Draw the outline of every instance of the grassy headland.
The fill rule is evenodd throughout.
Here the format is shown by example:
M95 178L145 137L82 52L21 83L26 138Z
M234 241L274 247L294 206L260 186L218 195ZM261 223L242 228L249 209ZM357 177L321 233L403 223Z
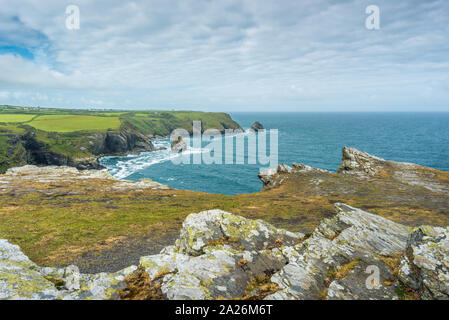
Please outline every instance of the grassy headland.
M214 128L220 130L228 128L235 129L240 127L228 114L186 111L100 111L69 109L33 108L9 106L0 106L0 174L10 167L19 166L29 163L36 164L78 165L77 159L95 159L103 155L120 154L130 152L151 151L150 137L167 136L175 129L182 128L192 133L192 121L201 121L203 130Z

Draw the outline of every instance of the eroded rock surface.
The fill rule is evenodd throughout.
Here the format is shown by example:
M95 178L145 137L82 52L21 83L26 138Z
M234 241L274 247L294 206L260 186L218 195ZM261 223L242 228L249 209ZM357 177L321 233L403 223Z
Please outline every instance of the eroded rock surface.
M160 254L141 258L141 265L152 277L165 272L169 273L163 278L162 291L168 299L202 299L231 298L244 295L247 285L253 277L266 275L278 270L288 262L277 247L298 243L304 235L277 229L261 220L251 220L219 210L211 210L189 215L184 222L180 237L173 246L165 248Z
M178 240L172 245L164 248L159 254L141 257L139 264L114 273L82 274L74 265L63 268L40 268L28 259L18 247L0 239L0 298L9 299L117 299L127 290L127 276L144 273L156 284L161 298L170 299L218 299L222 298L297 299L402 299L405 291L416 294L413 298L436 299L447 299L449 286L448 267L449 256L448 229L424 226L414 229L347 205L338 202L336 215L322 221L312 234L308 235L277 229L264 221L247 219L221 210L211 210L189 215L185 220Z
M384 261L386 257L390 259L404 250L409 228L344 204L337 204L338 215L322 222L310 238L292 248L288 248L286 252L289 256L290 263L277 274L271 279L283 289L269 297L275 299L318 299L322 298L337 299L364 299L373 297L376 292L378 298L395 299L394 287L379 291L372 291L366 287L365 282L368 276L365 272L368 265L381 270L379 282L383 288L383 282L388 280L393 281L394 277L393 271L388 268Z
M325 173L329 173L328 171L312 167L302 164L293 163L292 168L286 164L280 164L275 168L270 168L262 170L258 173L258 177L263 184L263 189L268 189L279 186L285 182L289 178L291 174L299 174L309 172Z
M34 300L49 299L68 299L72 300L85 299L112 299L118 297L118 291L127 287L123 279L136 270L136 265L115 273L102 273L93 275L81 274L76 266L69 266L61 269L48 267L42 268L38 266L22 253L20 249L17 245L13 245L4 239L0 239L0 299L30 299Z
M399 272L399 277L404 284L418 293L422 299L440 299L449 300L449 228L444 228L427 226L423 226L414 229L408 238L406 253L401 261Z
M71 183L78 183L83 180L99 179L103 180L105 179L111 182L107 188L111 190L131 190L154 189L162 190L170 187L154 181L148 178L141 179L136 182L117 179L105 171L101 170L79 170L73 167L61 166L48 166L40 167L32 165L26 165L22 167L16 167L8 169L6 173L0 176L0 190L5 191L14 190L14 192L26 191L30 191L30 184L61 184L60 190L53 190L54 193L63 192L66 188L68 193L75 191L70 189Z

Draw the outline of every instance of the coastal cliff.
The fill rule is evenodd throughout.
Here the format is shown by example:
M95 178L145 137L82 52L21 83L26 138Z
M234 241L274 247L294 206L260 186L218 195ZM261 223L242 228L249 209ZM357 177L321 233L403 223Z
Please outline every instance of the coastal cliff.
M130 130L125 130L118 132L97 133L87 136L88 142L88 147L80 147L82 151L87 151L93 155L89 157L78 157L56 152L51 150L51 145L37 139L35 133L30 131L23 135L12 138L14 148L24 148L23 157L21 162L29 164L42 165L71 166L81 170L90 169L102 169L103 167L99 162L98 157L102 155L125 155L129 153L137 153L147 151L153 151L154 147L150 139L146 136L138 132L134 132Z
M41 165L73 166L79 169L103 169L98 160L102 156L118 156L143 152L154 151L151 139L161 137L168 137L173 130L182 128L192 133L192 121L201 121L203 131L212 128L223 132L227 129L237 129L241 127L227 113L207 112L173 111L102 111L59 109L32 108L8 106L0 106L0 173L4 173L8 168L21 166L26 164Z

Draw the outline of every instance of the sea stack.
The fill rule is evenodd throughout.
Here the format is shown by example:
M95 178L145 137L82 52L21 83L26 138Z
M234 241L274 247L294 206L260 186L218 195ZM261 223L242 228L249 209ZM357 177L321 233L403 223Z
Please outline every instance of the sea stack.
M254 122L250 129L251 130L252 130L256 132L261 131L259 130L264 130L264 128L262 124L260 122L256 121L257 122Z
M172 142L171 147L171 151L176 153L180 153L186 150L187 150L187 145L185 141L183 140L182 136L179 136L177 140Z

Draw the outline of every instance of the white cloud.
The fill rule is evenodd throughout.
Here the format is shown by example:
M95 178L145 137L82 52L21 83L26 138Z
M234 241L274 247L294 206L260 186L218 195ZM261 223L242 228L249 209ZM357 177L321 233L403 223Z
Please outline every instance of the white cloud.
M449 5L443 1L378 1L381 11L381 30L372 32L364 29L365 8L369 1L334 1L330 0L284 1L233 0L229 1L182 0L176 1L77 1L81 14L81 28L77 31L65 29L65 8L71 1L11 1L0 0L0 5L5 9L0 18L0 31L19 30L10 42L29 48L35 54L32 60L9 54L0 55L0 85L10 91L24 92L20 98L0 96L5 102L39 103L52 106L95 106L179 108L214 110L268 109L281 106L290 110L354 108L364 104L373 109L381 104L391 106L410 103L416 107L429 102L440 108L449 108L449 96L447 92L448 70L449 28L444 11ZM432 81L432 97L415 94Z

